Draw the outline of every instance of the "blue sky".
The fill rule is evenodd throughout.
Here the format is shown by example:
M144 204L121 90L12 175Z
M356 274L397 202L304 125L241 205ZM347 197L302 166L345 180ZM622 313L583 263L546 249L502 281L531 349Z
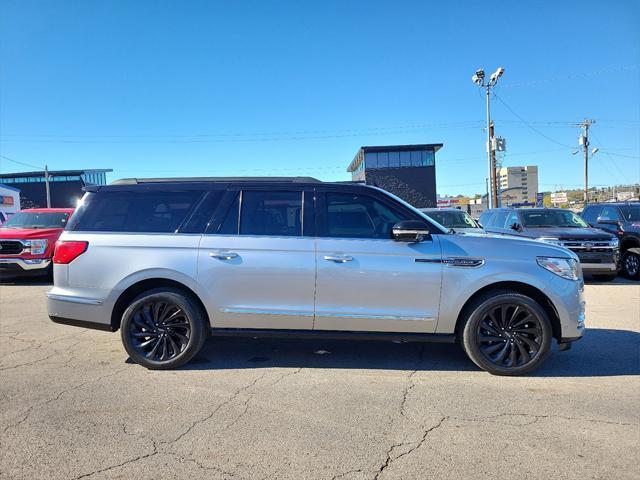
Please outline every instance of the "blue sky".
M50 169L79 168L114 168L110 179L134 176L261 175L311 175L325 180L350 179L345 169L360 146L405 143L445 143L437 158L438 192L444 194L483 192L486 173L484 146L484 98L470 78L476 68L507 68L492 103L497 134L508 139L504 165L539 164L541 190L581 187L583 158L570 154L580 131L569 123L594 117L592 143L602 150L593 158L590 177L594 185L640 182L640 1L463 2L389 1L57 1L3 0L0 5L0 155L37 166L48 164ZM0 172L21 171L27 168L0 158Z

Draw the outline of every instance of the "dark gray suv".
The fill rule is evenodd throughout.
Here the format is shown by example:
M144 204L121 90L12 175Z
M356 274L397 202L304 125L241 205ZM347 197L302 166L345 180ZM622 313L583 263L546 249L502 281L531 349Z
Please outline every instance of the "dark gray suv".
M579 216L568 210L556 208L528 208L524 209L504 208L487 210L480 216L480 223L487 232L508 235L512 235L535 239L563 247L573 251L578 255L584 274L591 274L599 280L610 280L616 277L618 265L619 241L615 236L596 228L592 228Z

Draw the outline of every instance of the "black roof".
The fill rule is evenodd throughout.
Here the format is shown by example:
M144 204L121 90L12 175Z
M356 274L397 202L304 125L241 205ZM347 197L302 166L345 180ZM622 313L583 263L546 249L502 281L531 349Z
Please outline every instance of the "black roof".
M105 190L116 190L144 189L163 190L171 188L178 188L184 190L211 190L224 189L230 187L243 187L248 186L262 188L293 186L298 187L312 187L320 185L332 188L373 188L361 182L324 182L312 177L181 177L172 178L129 178L116 180L108 185L89 185L84 187L83 191L94 192Z
M158 183L240 183L322 183L321 181L312 177L175 177L171 178L127 178L114 181L110 185L128 185Z

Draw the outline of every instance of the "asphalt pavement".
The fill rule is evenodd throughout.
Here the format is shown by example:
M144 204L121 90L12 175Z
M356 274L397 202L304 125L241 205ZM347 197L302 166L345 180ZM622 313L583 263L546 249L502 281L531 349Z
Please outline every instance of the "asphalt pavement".
M46 315L45 292L50 286L37 282L0 285L0 478L13 479L308 479L545 478L581 479L640 478L640 283L618 280L610 284L587 284L587 336L567 352L554 352L542 369L527 377L494 377L476 368L456 345L261 339L212 339L192 363L176 371L148 371L129 361L118 335L53 324Z

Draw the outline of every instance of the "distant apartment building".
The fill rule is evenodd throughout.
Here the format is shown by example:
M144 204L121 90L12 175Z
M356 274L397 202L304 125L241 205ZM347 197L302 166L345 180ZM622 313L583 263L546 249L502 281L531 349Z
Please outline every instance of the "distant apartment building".
M498 183L500 191L500 202L501 206L520 206L524 204L533 204L535 205L538 193L538 166L511 166L509 167L503 167L498 170Z

